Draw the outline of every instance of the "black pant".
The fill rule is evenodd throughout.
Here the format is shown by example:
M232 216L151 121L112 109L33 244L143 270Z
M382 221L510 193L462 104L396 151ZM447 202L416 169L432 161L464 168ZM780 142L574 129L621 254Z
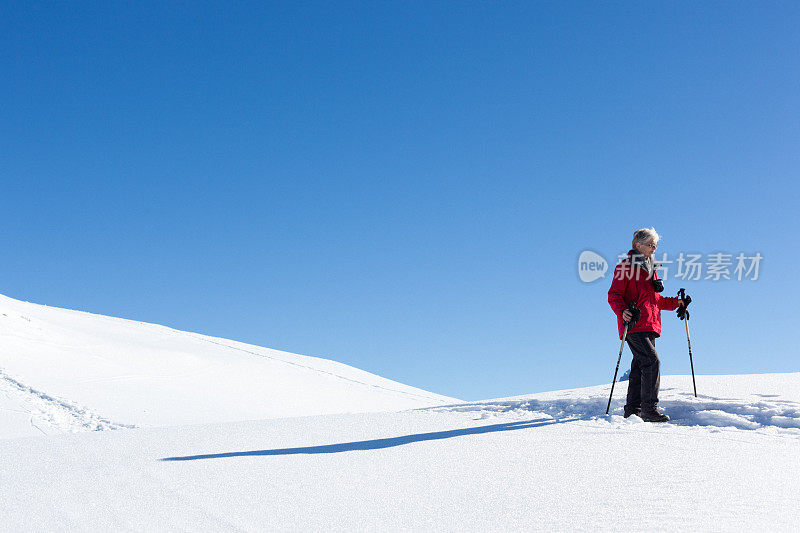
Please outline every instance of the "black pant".
M626 340L633 354L628 386L626 410L631 411L641 408L645 410L654 409L658 402L658 395L660 384L660 361L655 348L656 333L652 332L637 332L627 334Z

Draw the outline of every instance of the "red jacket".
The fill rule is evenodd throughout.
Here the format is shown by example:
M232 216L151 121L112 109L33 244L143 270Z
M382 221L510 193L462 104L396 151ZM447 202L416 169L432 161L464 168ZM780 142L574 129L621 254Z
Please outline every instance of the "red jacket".
M679 305L679 299L675 297L664 297L654 291L651 279L659 279L657 273L654 268L652 278L643 268L631 265L631 251L626 259L621 262L615 269L611 286L608 292L608 301L618 318L619 337L622 338L624 329L622 314L631 301L636 302L636 306L641 312L641 316L636 324L628 333L651 331L660 337L661 329L660 310L676 310Z

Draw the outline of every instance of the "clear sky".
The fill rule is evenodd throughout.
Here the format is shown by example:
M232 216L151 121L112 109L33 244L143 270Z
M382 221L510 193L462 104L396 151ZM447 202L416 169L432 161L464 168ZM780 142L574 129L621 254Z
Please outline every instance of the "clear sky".
M592 249L611 261L629 248L633 230L653 225L663 236L658 253L762 253L758 280L666 280L667 296L684 286L694 299L690 324L696 372L703 374L800 371L796 346L796 234L800 188L800 2L368 2L94 2L4 2L0 8L0 292L13 298L145 321L343 362L409 384L465 399L498 397L610 382L619 346L614 316L605 300L610 278L586 284L578 278L577 259L582 250ZM665 312L659 348L664 374L689 373L685 331L673 313Z

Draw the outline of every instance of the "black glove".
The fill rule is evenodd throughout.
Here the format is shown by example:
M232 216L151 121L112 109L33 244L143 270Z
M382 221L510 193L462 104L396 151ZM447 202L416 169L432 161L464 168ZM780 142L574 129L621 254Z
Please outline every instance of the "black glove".
M627 324L629 329L633 329L633 328L640 318L641 314L640 309L636 308L634 302L630 302L628 305L628 310L631 312L632 316L630 320L622 323Z
M690 296L685 295L685 289L681 288L678 292L678 296L679 300L683 302L683 305L679 307L676 311L677 317L681 320L689 318L689 313L687 309L692 300Z

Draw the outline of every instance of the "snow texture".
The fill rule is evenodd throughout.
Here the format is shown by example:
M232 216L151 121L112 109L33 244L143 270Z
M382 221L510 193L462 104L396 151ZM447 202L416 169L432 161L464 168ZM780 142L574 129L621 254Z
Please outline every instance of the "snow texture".
M800 373L729 376L697 375L698 398L693 396L691 376L662 376L662 408L673 418L670 424L649 424L636 417L621 417L625 385L618 385L611 415L604 415L611 384L475 402L460 402L388 380L341 364L128 321L36 306L0 298L0 531L642 531L796 531L800 513ZM263 390L253 387L253 374L268 384Z

